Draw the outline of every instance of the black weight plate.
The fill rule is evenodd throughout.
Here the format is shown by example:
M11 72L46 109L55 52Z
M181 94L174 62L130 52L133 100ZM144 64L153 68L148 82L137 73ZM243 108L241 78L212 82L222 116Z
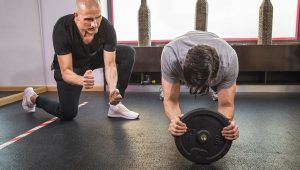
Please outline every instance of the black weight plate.
M203 109L199 108L191 111L183 115L182 121L186 124L188 129L186 133L178 137L175 137L175 142L177 147L179 151L184 157L193 162L200 164L208 164L215 161L219 160L221 158L227 153L231 146L232 141L225 139L221 134L221 132L224 127L229 125L229 121L221 114L207 109Z

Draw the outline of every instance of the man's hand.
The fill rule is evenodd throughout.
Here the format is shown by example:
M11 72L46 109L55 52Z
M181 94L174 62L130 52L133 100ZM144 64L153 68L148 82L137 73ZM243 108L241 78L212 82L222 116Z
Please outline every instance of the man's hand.
M182 113L180 116L176 116L173 120L172 118L171 121L169 125L169 129L168 129L170 133L174 136L180 136L184 134L187 130L187 128L186 124L181 121L181 119L183 115Z
M83 87L86 89L92 89L94 85L94 78L92 70L87 70L83 76Z
M236 140L239 136L239 130L238 125L236 125L235 121L230 121L230 124L226 127L223 128L222 132L221 132L223 137L225 137L225 139L230 140Z
M118 89L114 89L116 90L111 91L109 97L109 103L112 105L116 105L121 101L122 97Z

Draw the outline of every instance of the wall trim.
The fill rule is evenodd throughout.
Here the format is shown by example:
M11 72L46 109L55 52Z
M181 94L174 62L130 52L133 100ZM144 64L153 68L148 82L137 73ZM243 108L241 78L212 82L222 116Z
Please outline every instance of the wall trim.
M95 86L91 89L84 89L81 91L89 91L94 92L92 91L99 92L104 91L104 86L102 85L97 85ZM57 92L57 87L54 85L50 86L46 86L47 90L47 91L52 92Z
M0 107L5 105L13 103L19 101L23 99L24 92L23 92L25 88L30 87L28 86L0 86L0 91L11 91L20 92L15 94L0 98ZM57 90L56 86L52 85L54 86L30 86L33 87L35 92L38 94L40 94L46 92L57 92ZM97 85L92 89L84 89L81 91L98 92L104 91L104 86L102 85Z
M13 91L20 92L24 91L25 88L29 87L33 87L35 89L40 88L44 88L47 86L38 85L34 86L30 86L26 85L28 86L0 86L0 91Z
M237 85L237 91L238 93L241 92L266 93L270 92L273 93L300 93L300 85ZM159 92L161 87L161 85L129 85L127 89L126 88L126 92ZM181 85L180 87L180 91L183 92L189 92L189 90L185 85Z
M0 107L14 102L18 101L23 99L24 92L20 92L20 93L15 94L0 98ZM38 94L40 94L46 92L47 90L45 86L41 87L38 87L34 88L35 92ZM23 88L24 90L24 87Z
M238 85L237 88L237 92L260 92L264 93L268 92L277 93L275 92L292 93L300 93L300 85ZM159 92L161 85L129 85L126 91L129 92ZM22 92L8 96L0 98L0 107L14 102L22 100L24 94L25 93ZM46 92L56 92L57 90L56 86L33 86L34 89L37 94L40 94ZM0 86L0 91L23 91L27 86ZM98 85L93 88L94 89L88 89L90 90L83 89L83 91L87 91L94 92L104 91L104 86L102 85ZM183 84L181 87L181 91L184 92L188 92L188 90Z

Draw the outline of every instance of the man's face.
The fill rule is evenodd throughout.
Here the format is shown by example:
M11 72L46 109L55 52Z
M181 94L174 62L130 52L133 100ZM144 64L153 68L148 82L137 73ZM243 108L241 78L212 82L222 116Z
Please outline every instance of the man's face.
M93 8L91 9L82 9L77 12L74 14L76 23L79 30L86 32L89 34L93 35L97 33L102 19L101 12L100 8Z

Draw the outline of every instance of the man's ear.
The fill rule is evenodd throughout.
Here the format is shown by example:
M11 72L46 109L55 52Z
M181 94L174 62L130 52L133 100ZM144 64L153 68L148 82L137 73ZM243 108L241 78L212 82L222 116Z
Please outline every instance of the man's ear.
M76 12L74 12L73 16L74 14L74 20L76 23L79 19L79 14Z

